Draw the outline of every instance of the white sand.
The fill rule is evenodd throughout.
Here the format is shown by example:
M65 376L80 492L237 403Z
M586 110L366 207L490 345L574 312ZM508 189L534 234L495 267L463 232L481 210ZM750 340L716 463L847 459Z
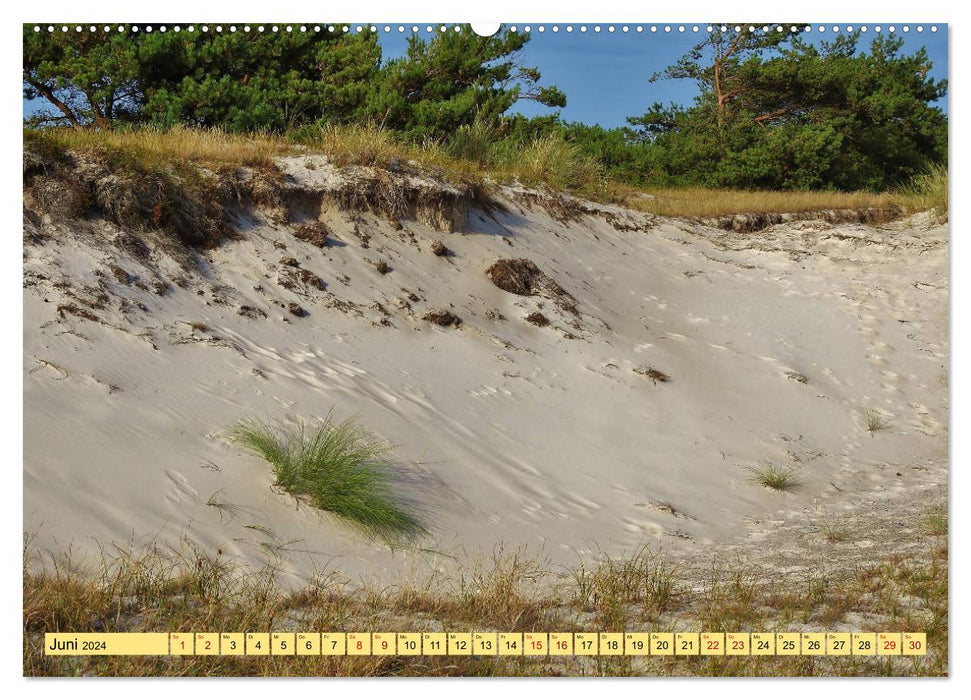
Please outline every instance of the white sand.
M330 210L322 214L339 244L321 250L292 237L292 228L257 218L240 222L244 238L209 253L205 272L162 296L117 282L107 267L111 260L148 283L153 275L140 261L91 239L118 233L104 224L88 235L61 229L45 244L25 244L24 343L24 528L41 548L83 558L115 543L195 541L207 552L258 566L273 562L296 583L320 569L391 581L429 563L440 568L490 554L497 543L542 551L552 564L570 565L601 552L620 556L643 544L675 551L737 537L755 519L782 509L799 510L861 492L905 495L918 482L947 480L947 230L920 217L880 227L801 222L743 235L611 209L621 219L649 230L621 231L595 213L567 225L506 198L507 212L472 212L463 233L443 234L410 220L397 232L385 219ZM240 417L320 417L332 409L340 416L354 416L395 445L408 495L426 515L432 535L417 548L393 551L275 490L268 465L225 440L225 431ZM495 287L483 271L499 258L529 258L577 299L579 321L547 299L512 295ZM782 494L751 483L749 469L762 463L797 466L805 483L797 493ZM281 258L291 256L328 283L328 291L299 295L278 285ZM104 324L56 311L100 292L107 294L106 309L90 309ZM459 329L434 327L420 317L431 309L449 309L464 321ZM334 173L290 160L286 167L309 186ZM890 427L870 434L862 415L869 407L881 411ZM523 319L541 306L552 325L539 329ZM671 378L656 384L633 369L652 366ZM455 255L442 259L429 252L433 240L442 239ZM161 276L170 281L182 273L159 253ZM310 315L299 319L273 301L300 303ZM268 317L254 320L236 313L241 304L263 310ZM386 260L393 271L381 276L368 261ZM367 250L352 229L371 235ZM335 299L353 303L351 310L335 308Z

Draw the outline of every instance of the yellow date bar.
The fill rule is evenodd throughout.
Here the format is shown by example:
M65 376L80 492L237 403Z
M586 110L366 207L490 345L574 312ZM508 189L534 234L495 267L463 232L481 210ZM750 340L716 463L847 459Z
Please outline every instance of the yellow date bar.
M95 655L169 655L169 633L46 633L44 641L44 654L50 656Z

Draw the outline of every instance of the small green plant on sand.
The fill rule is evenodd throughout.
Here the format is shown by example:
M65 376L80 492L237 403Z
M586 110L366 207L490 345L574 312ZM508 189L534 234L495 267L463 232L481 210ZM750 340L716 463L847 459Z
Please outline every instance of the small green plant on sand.
M231 435L235 441L264 458L273 467L278 485L291 494L308 496L315 507L334 513L364 531L367 535L391 542L412 539L427 532L422 522L396 493L392 481L392 464L389 458L390 447L354 419L336 422L329 413L326 418L312 425L301 422L291 429L254 420L236 423Z
M762 463L758 466L749 468L751 481L764 487L783 492L793 491L799 488L802 484L798 474L798 470L794 467L782 467L769 463Z

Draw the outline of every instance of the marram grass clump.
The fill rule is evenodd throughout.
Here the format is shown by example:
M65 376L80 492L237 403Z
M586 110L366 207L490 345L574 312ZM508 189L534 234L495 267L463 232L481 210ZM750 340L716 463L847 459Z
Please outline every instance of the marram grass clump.
M794 491L801 487L802 483L798 469L794 467L784 467L769 463L763 463L755 467L750 468L750 481L769 489L784 492Z
M312 425L301 422L291 428L258 421L241 421L234 426L231 436L235 441L264 458L273 468L279 486L293 495L309 497L313 506L337 515L371 536L393 543L413 539L427 532L419 518L396 492L392 481L393 467L390 457L390 447L353 418L337 423L330 415Z

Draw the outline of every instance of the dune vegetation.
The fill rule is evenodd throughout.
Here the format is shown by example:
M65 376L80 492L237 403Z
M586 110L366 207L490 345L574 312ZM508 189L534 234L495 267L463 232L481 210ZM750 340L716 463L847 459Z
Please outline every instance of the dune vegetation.
M203 676L252 675L294 676L663 675L722 676L783 676L946 675L948 671L947 529L939 527L941 507L918 515L919 548L908 555L878 554L867 564L839 573L808 570L800 574L770 577L758 562L717 562L704 571L690 571L668 555L643 548L627 557L609 558L565 571L548 567L541 556L524 551L496 549L492 557L464 568L460 576L429 571L389 588L342 580L336 572L322 571L309 586L295 590L280 586L273 567L253 573L186 540L176 546L104 551L100 565L87 567L43 555L25 537L23 583L24 674L28 675ZM41 648L44 632L69 631L488 631L797 631L838 628L859 631L926 631L929 654L923 657L800 656L646 657L377 657L46 657ZM852 546L853 534L823 527L828 547Z
M266 460L272 467L279 486L293 495L309 497L311 504L317 508L335 514L371 536L393 542L414 538L426 531L420 520L395 492L391 478L393 473L389 447L353 418L338 422L330 414L323 420L310 424L301 423L293 429L258 421L242 421L233 428L232 439Z
M431 142L416 147L391 131L371 124L323 128L316 132L285 136L266 133L232 134L215 129L157 128L124 129L105 132L73 128L24 131L25 147L63 158L71 152L101 157L133 171L162 173L185 172L188 164L217 171L233 168L274 169L273 159L287 155L320 153L337 166L364 166L384 169L414 167L459 184L473 184L487 192L490 187L515 184L567 193L596 201L614 203L661 216L707 219L752 214L788 214L796 216L835 211L870 212L869 220L885 220L911 213L933 210L939 218L947 218L947 168L935 168L915 178L910 185L888 192L792 191L770 191L681 187L634 187L609 177L595 159L560 137L547 137L535 140L524 151L513 151L499 145L473 147L462 141L460 146ZM494 149L498 155L482 158L483 149ZM477 160L465 156L468 152L478 153Z
M216 436L242 413L251 387L289 407L328 395L364 397L386 372L401 372L385 406L429 441L453 439L446 423L459 403L443 403L441 416L405 405L411 385L454 384L456 401L499 396L462 437L455 499L412 503L393 449L356 419L281 423L245 419L228 428L232 455L256 480L219 466L223 441L205 442L198 490L177 470L147 464L161 502L114 518L135 533L135 511L186 519L199 541L146 528L150 546L104 545L100 558L39 548L28 532L23 547L23 671L26 676L636 676L946 676L948 672L948 528L946 496L877 484L903 496L882 508L851 502L835 515L794 504L816 496L825 470L802 469L790 428L763 419L783 404L747 400L748 385L800 392L798 410L854 384L808 350L792 319L826 316L830 299L852 315L820 348L860 348L849 361L890 363L873 343L913 350L920 340L945 369L948 344L934 307L946 292L946 263L915 285L921 302L895 307L894 277L854 277L881 256L923 270L945 258L947 231L927 226L948 220L946 81L935 79L926 51L908 54L896 38L852 33L819 45L790 32L714 29L690 52L647 80L691 79L698 89L692 105L646 105L621 128L566 122L558 111L527 118L512 108L522 101L562 110L568 97L523 60L530 35L505 28L489 39L462 28L409 39L406 55L385 61L376 33L362 32L41 32L24 25L24 104L50 103L24 115L25 354L44 351L24 377L33 377L33 440L50 442L51 407L77 412L57 391L89 391L126 420L136 407L170 411L177 434L146 428L165 450L184 442L184 415L205 416ZM475 631L924 631L928 656L520 657L150 657L44 656L45 632ZM694 515L670 494L691 493L709 462L723 469L706 488L763 508L759 539L705 538L680 558L644 547L622 554L547 536L570 526L584 538L613 537L575 515L587 509L633 538L656 536L651 515L619 521L617 506L658 510L675 547L716 511L702 495ZM632 446L662 466L607 454L627 471L615 481L589 436L591 476L563 496L546 496L573 468L555 431L580 425L609 442ZM853 396L852 426L868 448L906 433L928 443L946 432L946 400L913 418L865 407ZM140 349L174 368L148 400L110 375L70 373L50 349L141 362ZM688 441L712 447L711 461L668 451L680 435L640 425L587 390L609 380L611 402L645 399L651 421L687 405ZM813 225L783 230L807 249L758 247L759 236L734 236L801 219L848 223L852 236L836 230L820 275L809 260ZM506 429L522 404L555 418L563 405L589 402L589 413L618 412L625 424L541 422L525 438ZM274 520L228 522L266 494L270 472L291 524L335 527L277 539ZM491 548L499 521L587 560L553 566L537 551L496 546L491 558L464 561ZM703 432L734 412L707 400L711 385L731 400L761 406L759 433L742 423ZM317 537L329 561L309 577L283 555ZM331 336L352 363L380 365L373 377L327 375ZM947 394L945 382L911 381L898 398L917 408ZM32 478L39 519L67 509L44 490L69 478ZM720 434L776 449L769 458L747 450L734 468ZM171 384L194 389L209 381L193 413L160 393ZM475 497L501 468L513 471L497 508ZM436 361L493 374L463 386L448 372L424 374ZM347 562L398 577L391 583L346 579ZM440 237L481 212L486 235ZM698 366L708 371L699 404L667 402L699 382ZM826 456L869 468L879 460L856 460L845 439ZM83 538L105 502L95 509L66 522ZM916 214L868 241L857 224L880 224ZM521 459L527 442L544 448L544 472ZM38 450L25 461L25 474L59 464ZM206 353L223 353L196 374L179 372ZM540 224L508 222L538 202ZM405 332L431 344L399 352ZM849 500L860 480L829 484ZM502 395L496 377L530 386ZM230 492L237 483L260 487L238 501ZM205 517L225 532L206 538ZM907 364L881 376L912 377ZM586 490L614 490L597 504ZM453 527L435 532L443 512Z

